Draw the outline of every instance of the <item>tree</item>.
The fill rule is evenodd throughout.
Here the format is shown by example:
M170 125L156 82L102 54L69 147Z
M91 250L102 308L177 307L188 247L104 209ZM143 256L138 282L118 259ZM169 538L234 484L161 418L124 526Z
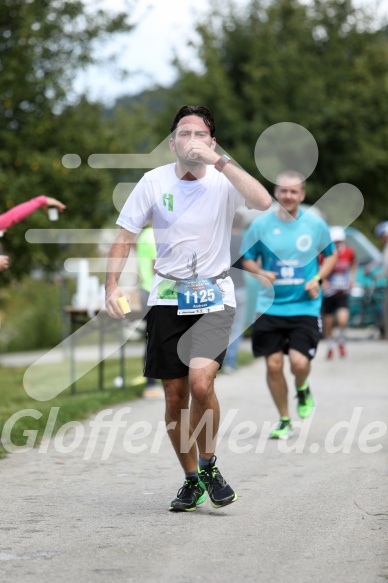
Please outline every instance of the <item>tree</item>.
M0 212L34 196L45 193L60 199L68 206L62 224L68 227L101 226L112 208L111 198L114 182L111 173L105 170L97 171L87 167L87 157L92 153L114 150L114 137L111 126L103 118L103 111L100 105L91 103L85 98L75 99L71 89L71 82L75 71L93 62L93 43L108 36L130 31L132 27L128 20L128 11L112 16L96 8L91 12L79 0L3 0L0 9ZM38 266L53 270L58 267L59 250L57 246L29 245L24 238L24 232L31 227L47 228L48 223L42 212L38 211L26 221L14 227L5 237L7 251L14 257L11 274L17 276ZM62 157L68 153L75 153L81 157L82 163L79 168L70 170L62 165Z

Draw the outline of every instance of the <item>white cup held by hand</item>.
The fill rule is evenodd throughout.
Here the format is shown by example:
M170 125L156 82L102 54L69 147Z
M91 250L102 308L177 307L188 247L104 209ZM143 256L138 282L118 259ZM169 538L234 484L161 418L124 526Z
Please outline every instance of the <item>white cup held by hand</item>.
M48 210L48 216L50 221L54 221L58 220L59 216L58 209L55 207L49 207Z

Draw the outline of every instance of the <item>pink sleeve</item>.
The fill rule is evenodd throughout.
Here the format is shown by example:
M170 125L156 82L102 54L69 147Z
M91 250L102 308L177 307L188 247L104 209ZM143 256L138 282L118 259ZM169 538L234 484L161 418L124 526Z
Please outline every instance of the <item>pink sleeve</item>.
M35 212L39 208L47 203L46 195L41 195L30 200L24 203L19 204L8 211L0 215L0 230L4 230L7 229L13 225L20 222L28 216Z

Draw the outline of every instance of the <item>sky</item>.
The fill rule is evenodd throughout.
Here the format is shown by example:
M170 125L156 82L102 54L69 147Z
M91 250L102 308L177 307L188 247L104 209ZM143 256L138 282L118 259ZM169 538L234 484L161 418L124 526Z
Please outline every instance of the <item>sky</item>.
M96 55L110 56L114 50L119 56L118 62L122 67L133 71L126 81L120 77L117 66L108 65L89 68L88 72L80 72L75 81L75 89L77 93L87 92L89 97L109 103L120 95L135 94L155 84L168 85L174 81L175 75L171 62L175 54L186 61L194 62L194 51L188 47L188 42L196 38L193 23L198 21L211 7L212 0L131 0L136 9L131 11L131 22L139 22L134 30L127 34L122 35L121 39L99 46L96 50ZM102 0L99 4L109 11L116 11L124 6L126 0ZM245 6L249 0L235 0L236 5ZM92 0L84 0L85 4L92 4ZM128 0L128 6L132 3Z
M117 98L123 95L136 94L147 88L157 84L169 86L175 80L175 71L171 63L175 55L195 68L199 68L199 63L195 61L195 51L187 43L196 39L194 24L210 10L213 0L84 0L85 5L94 6L98 5L112 12L131 6L131 22L138 24L134 30L95 48L95 55L105 57L114 54L118 55L117 65L109 64L91 67L86 71L79 73L75 79L74 88L77 94L86 92L89 98L112 105ZM371 7L379 4L378 14L388 15L388 0L354 0L355 5ZM123 79L119 73L120 66L132 72L127 79ZM234 4L243 10L250 0L234 0Z

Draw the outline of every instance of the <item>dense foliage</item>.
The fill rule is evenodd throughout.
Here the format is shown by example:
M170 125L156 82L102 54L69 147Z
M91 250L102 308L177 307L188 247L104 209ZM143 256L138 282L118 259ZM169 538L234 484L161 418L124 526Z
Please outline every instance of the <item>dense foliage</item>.
M246 11L242 12L231 2L216 2L211 16L198 25L197 55L202 67L202 72L178 61L179 81L169 92L166 113L160 120L160 133L167 128L174 110L184 103L204 103L213 110L218 121L217 140L248 170L257 174L253 153L257 139L263 131L273 124L286 121L300 124L309 130L317 141L320 155L317 167L309 182L309 202L316 200L333 185L343 182L354 184L362 191L365 201L364 211L358 222L366 232L371 233L375 224L388 216L387 162L388 156L388 28L361 9L356 9L352 0L313 0L307 4L299 0L251 0Z
M76 100L71 88L75 72L93 61L93 42L130 30L127 13L110 15L95 6L90 12L82 1L32 0L2 0L0 8L0 212L4 212L15 205L40 194L45 194L60 199L68 206L59 226L76 228L102 225L112 207L113 178L109 172L92 170L87 164L88 156L94 152L115 151L115 136L111 125L103 122L102 107L83 98ZM61 263L59 259L61 251L56 245L31 245L26 242L24 234L28 228L46 228L51 226L42 209L24 221L11 228L3 238L4 251L12 257L12 269L3 273L2 278L18 277L36 267L54 271ZM71 169L63 167L62 158L67 153L79 154L83 163L77 168Z

